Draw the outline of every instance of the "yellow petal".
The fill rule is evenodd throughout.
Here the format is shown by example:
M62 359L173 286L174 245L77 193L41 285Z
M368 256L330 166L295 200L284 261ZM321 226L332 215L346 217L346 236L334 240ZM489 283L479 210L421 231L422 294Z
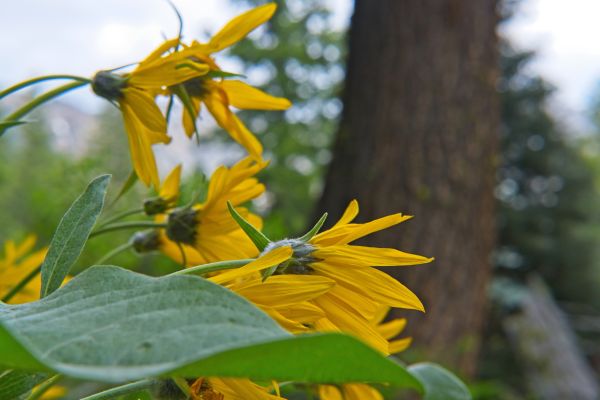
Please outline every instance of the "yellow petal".
M278 312L282 315L289 319L297 321L301 323L311 323L325 317L323 310L309 302L302 302L286 307L277 307Z
M138 64L142 65L147 64L158 59L165 53L169 50L175 47L179 44L179 38L173 38L164 42L152 52L142 61Z
M345 384L343 387L344 396L344 400L382 400L384 399L380 392L374 388L366 384Z
M13 263L26 254L33 248L37 240L36 235L30 234L18 245L15 245L15 242L11 240L5 241L5 258L8 263Z
M275 308L262 305L257 305L273 319L284 329L290 332L295 334L300 333L305 333L311 330L300 321L295 319L285 316L276 309Z
M386 305L382 305L380 304L378 309L371 320L371 323L376 324L376 325L381 323L390 311L390 307Z
M313 254L315 258L325 260L328 262L345 265L349 268L356 267L385 266L403 266L421 264L431 262L434 258L429 258L418 255L407 253L391 248L379 248L366 246L344 245L333 245L335 246L318 247Z
M395 354L401 352L405 350L410 346L412 342L412 338L408 337L409 338L404 338L389 342L389 353L391 354Z
M195 114L192 116L188 110L184 108L182 116L182 123L186 134L190 139L194 133L196 128L195 121L198 117L200 113L201 99L197 97L190 97L191 105Z
M277 275L269 277L264 283L261 279L254 280L230 287L234 291L250 300L254 303L275 307L284 307L315 298L325 293L335 285L334 281L328 278L320 276L300 275Z
M270 19L276 10L276 3L269 3L264 5L257 7L234 18L230 21L216 34L212 38L208 44L212 52L217 52L236 43L242 39L253 30Z
M179 264L183 264L182 249L185 255L186 267L204 264L212 261L207 260L203 255L192 247L184 244L181 245L181 248L174 242L168 239L161 229L159 249L163 254L172 259Z
M181 163L172 170L164 181L159 192L159 196L170 201L176 201L178 197L179 193L180 180L181 172Z
M382 353L387 354L388 350L388 341L380 335L378 331L363 317L354 310L351 304L344 299L336 296L333 292L329 292L313 300L316 305L323 309L326 315L326 318L338 327L342 331L358 337L365 342Z
M315 237L311 242L312 243L322 245L327 245L346 244L375 232L388 228L412 218L411 216L407 216L400 214L393 214L362 224L353 224L337 225L329 230L323 232Z
M322 400L345 400L337 387L332 385L319 385L318 390L319 388L319 399Z
M224 395L224 399L231 400L269 400L282 399L280 396L269 394L266 389L254 383L248 379L238 378L209 378L209 382L215 391Z
M293 254L291 247L286 246L277 248L269 252L243 267L229 271L209 279L213 282L219 284L265 269L279 264L289 259Z
M395 337L403 331L406 325L407 320L403 318L398 318L382 324L378 325L376 329L377 329L384 338L390 339Z
M166 120L158 107L154 102L154 98L144 91L132 88L129 88L123 91L124 98L121 103L126 103L135 114L138 119L143 125L147 127L149 131L153 131L151 135L151 143L169 143L170 139L166 134L167 127Z
M136 114L127 102L121 100L120 107L123 115L125 130L127 134L132 161L134 169L140 180L148 187L151 183L157 188L159 188L159 181L158 172L148 133L147 127L137 118Z
M218 125L229 133L232 138L246 149L251 156L257 161L262 161L262 153L263 149L261 144L257 139L245 126L229 108L229 103L226 94L222 91L212 92L202 98L208 110L214 118Z
M220 83L220 85L227 94L230 104L235 107L240 109L263 110L285 110L291 106L291 102L285 98L272 96L239 80L226 80Z
M334 227L347 224L351 222L355 219L358 214L359 210L359 205L357 200L353 199L349 204L344 212L342 216L334 226Z
M424 308L421 302L415 294L396 280L385 273L374 268L345 268L342 266L334 266L324 262L311 263L316 273L324 275L349 288L364 294L377 302L393 307L413 309L424 311Z
M370 298L359 292L353 291L342 285L337 285L330 290L339 298L346 299L346 302L351 305L353 309L363 317L371 322L380 306L381 305L377 303Z

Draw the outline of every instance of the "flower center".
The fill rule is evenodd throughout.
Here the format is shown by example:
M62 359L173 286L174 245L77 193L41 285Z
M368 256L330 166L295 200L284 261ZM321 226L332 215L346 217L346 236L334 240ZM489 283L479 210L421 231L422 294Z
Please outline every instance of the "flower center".
M119 75L106 71L97 72L92 81L92 91L99 96L107 99L111 101L116 100L122 97L122 90L127 86L127 79Z
M186 207L176 209L169 213L166 230L167 237L175 242L188 244L190 245L194 245L196 241L197 229L197 211L191 208Z

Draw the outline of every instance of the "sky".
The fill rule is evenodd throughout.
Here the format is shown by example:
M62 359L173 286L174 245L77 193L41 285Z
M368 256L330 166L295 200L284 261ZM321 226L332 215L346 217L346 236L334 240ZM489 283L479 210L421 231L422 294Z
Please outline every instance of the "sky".
M526 0L517 10L517 14L501 31L523 50L537 50L537 57L532 65L532 70L540 74L558 88L554 101L554 108L578 128L585 129L585 119L591 98L600 87L600 47L597 42L600 35L600 0Z
M65 0L41 1L35 0L6 1L0 16L0 52L2 59L0 70L0 83L5 84L41 74L64 73L91 76L96 70L115 67L140 59L160 43L164 35L171 37L177 34L177 20L165 0L107 0L97 1ZM600 47L596 43L600 33L600 0L524 0L515 18L499 30L522 49L535 49L539 54L531 70L540 73L558 88L554 102L555 108L581 128L587 106L600 78ZM215 31L230 18L244 10L224 0L172 0L184 15L185 23L184 35L188 38L198 38ZM352 0L328 0L335 11L336 26L343 27L349 22L352 9ZM71 101L89 111L98 109L102 101L84 93L70 95Z

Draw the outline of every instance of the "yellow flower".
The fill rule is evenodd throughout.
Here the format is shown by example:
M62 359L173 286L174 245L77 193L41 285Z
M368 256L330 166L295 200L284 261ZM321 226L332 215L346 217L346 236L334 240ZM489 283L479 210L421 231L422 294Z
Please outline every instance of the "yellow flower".
M399 214L390 215L376 220L361 224L352 222L358 213L358 202L352 201L341 218L332 228L317 235L307 241L296 239L287 239L269 244L262 253L266 254L282 246L290 246L293 250L293 256L275 270L275 275L319 276L333 281L335 285L320 295L307 301L322 311L325 316L312 324L310 328L320 331L342 331L356 336L385 354L389 354L399 346L396 342L392 346L388 340L385 329L377 326L378 316L382 307L395 307L424 311L424 307L416 295L403 285L385 273L373 268L373 266L399 266L420 264L429 262L433 259L392 249L351 245L350 243L373 232L379 231L400 223L410 218ZM239 269L230 271L218 276L219 282L238 279L250 274L254 274L260 270L246 266Z
M221 284L247 299L267 313L285 329L293 333L299 333L311 331L309 327L317 321L325 317L324 312L309 301L322 295L328 291L335 285L334 281L328 278L318 276L296 275L281 275L273 276L263 282L261 275L257 273L247 276L242 279L235 279L231 280L225 272L208 279L216 283ZM266 263L264 257L271 256L271 252L260 258L261 262ZM271 265L279 264L271 261ZM280 262L286 261L284 257Z
M44 393L40 398L42 400L55 400L63 398L66 395L67 391L66 387L57 385L58 386L53 386ZM34 391L35 393L35 388Z
M342 385L340 388L330 385L319 385L319 398L322 400L383 400L383 396L374 388L366 384L354 383Z
M187 265L195 265L218 261L256 257L258 252L250 240L232 218L227 207L227 200L237 206L245 203L257 197L264 192L265 188L254 176L267 165L263 162L257 163L248 157L229 168L222 166L217 169L210 178L207 195L204 202L188 207L179 208L171 211L166 215L157 215L157 221L167 221L167 229L159 231L158 246L159 250L168 256L179 262L183 261L181 252L183 248ZM262 219L243 207L238 209L241 214L255 225L262 226Z
M37 238L33 235L29 235L19 246L12 241L7 241L5 244L4 259L0 259L0 297L4 297L20 282L42 264L47 251L46 247L31 253ZM9 303L16 304L38 300L41 288L41 276L38 274L10 300Z
M137 66L131 73L119 74L108 71L100 71L93 77L92 88L96 94L118 104L123 116L125 128L128 138L133 165L137 175L148 187L151 183L158 189L159 183L157 167L152 149L152 145L159 143L169 144L170 138L167 134L167 125L166 120L159 108L155 103L155 96L169 86L175 85L208 73L209 66L189 60L191 52L186 50L174 51L179 44L179 38L166 41L141 62Z
M274 395L269 393L268 389L254 383L248 379L234 378L198 378L191 386L191 398L194 400L268 400L285 399L278 395Z
M229 74L223 72L217 65L211 54L222 50L236 43L245 37L251 31L271 18L276 9L276 4L270 3L253 9L233 19L227 24L206 44L195 42L185 50L194 52L193 59L208 65L211 71L206 75L189 80L184 83L185 91L190 100L192 110L186 110L183 114L183 127L190 138L195 131L195 121L200 111L202 102L221 128L227 131L235 141L242 145L255 160L262 160L262 145L235 114L231 111L230 106L242 109L267 110L284 110L290 107L291 103L287 99L270 95L239 80L227 80L221 79ZM172 88L172 93L182 96L177 88ZM215 76L220 79L211 79Z

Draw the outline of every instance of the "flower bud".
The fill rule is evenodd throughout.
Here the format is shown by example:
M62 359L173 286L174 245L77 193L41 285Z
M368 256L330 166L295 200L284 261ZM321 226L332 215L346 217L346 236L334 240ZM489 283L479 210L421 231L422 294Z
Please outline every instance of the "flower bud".
M150 216L163 213L168 210L169 206L168 201L161 197L153 197L155 198L146 199L143 205L144 211L146 215Z
M150 230L146 231L136 232L133 236L131 240L134 250L138 253L145 253L153 251L158 249L160 245L160 236L158 230Z

